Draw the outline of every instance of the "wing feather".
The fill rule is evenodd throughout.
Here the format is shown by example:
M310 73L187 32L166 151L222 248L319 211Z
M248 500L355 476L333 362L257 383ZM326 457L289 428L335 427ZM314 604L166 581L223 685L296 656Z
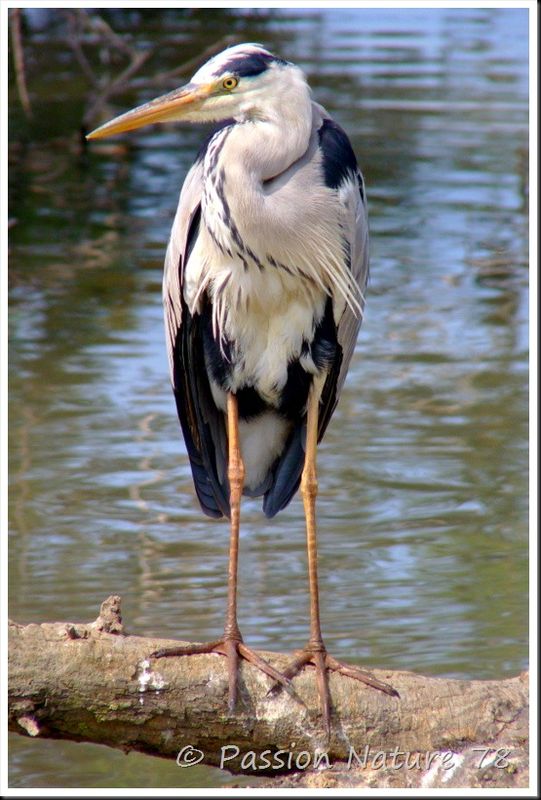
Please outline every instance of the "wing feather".
M196 492L202 509L207 515L217 518L229 515L230 511L225 475L226 451L226 435L224 417L213 401L205 364L200 314L191 314L183 298L183 283L186 266L199 232L201 212L200 207L202 191L202 162L198 159L188 174L182 189L166 255L163 286L163 294L166 340L170 373L178 414L191 466Z
M342 214L342 231L348 265L359 292L359 303L362 313L365 302L365 292L369 271L368 221L363 178L348 137L338 124L324 113L322 126L319 131L319 138L324 176L326 185L336 191ZM343 310L336 321L337 355L323 387L320 404L318 439L321 440L338 401L349 367L362 321L362 314L357 313L350 305L341 303ZM339 299L335 298L335 307Z

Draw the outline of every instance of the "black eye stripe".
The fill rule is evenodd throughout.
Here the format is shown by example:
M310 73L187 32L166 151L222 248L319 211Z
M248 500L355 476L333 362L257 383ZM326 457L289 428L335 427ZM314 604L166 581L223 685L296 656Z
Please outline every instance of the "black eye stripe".
M249 53L237 54L228 61L220 66L219 73L223 73L225 70L235 73L239 78L246 77L253 77L260 74L268 69L273 63L282 65L288 63L283 60L263 51Z

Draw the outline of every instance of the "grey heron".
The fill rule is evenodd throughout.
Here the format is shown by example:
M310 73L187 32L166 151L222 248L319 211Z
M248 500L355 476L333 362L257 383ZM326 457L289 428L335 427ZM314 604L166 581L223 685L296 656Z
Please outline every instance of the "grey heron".
M368 223L363 179L347 135L322 107L313 101L303 70L256 44L239 44L205 62L187 85L138 107L97 128L87 138L95 139L133 130L147 124L174 121L219 123L200 151L183 185L166 255L163 288L166 337L171 380L200 507L209 517L230 517L228 600L224 635L219 641L153 652L154 658L217 652L227 657L229 710L234 710L238 693L238 660L243 657L287 689L295 675L308 663L315 667L323 722L329 731L331 711L328 670L334 670L396 697L396 690L363 670L339 662L327 653L320 628L315 509L317 489L316 450L338 401L361 324L368 273ZM271 518L287 505L300 485L305 510L310 600L310 634L308 643L281 674L243 642L237 619L237 574L241 494L263 497L263 512Z

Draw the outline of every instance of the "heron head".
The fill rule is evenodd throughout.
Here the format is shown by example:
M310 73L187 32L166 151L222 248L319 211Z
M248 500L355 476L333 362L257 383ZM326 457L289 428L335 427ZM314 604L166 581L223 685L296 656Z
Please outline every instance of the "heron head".
M265 117L270 108L288 101L286 94L293 88L308 94L308 88L302 71L293 64L275 56L259 44L239 44L223 51L206 62L194 75L189 83L182 87L152 100L121 115L91 132L86 138L101 138L137 129L149 124L173 121L210 122L229 118L242 119Z

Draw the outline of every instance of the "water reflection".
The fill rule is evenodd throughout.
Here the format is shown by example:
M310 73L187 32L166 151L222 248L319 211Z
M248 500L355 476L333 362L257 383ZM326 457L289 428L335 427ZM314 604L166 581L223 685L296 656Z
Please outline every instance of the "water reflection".
M266 43L306 68L316 95L350 132L369 186L372 241L372 275L366 319L344 393L320 451L320 540L324 630L330 649L345 660L429 673L484 678L515 674L526 665L527 387L527 107L526 10L481 9L379 10L213 10L211 31L206 10L110 11L107 17L117 31L131 32L142 49L160 42L160 63L151 55L144 72L172 69L227 34ZM85 94L76 65L67 66L61 24L51 30L49 11L27 12L34 45L31 89L36 112L29 128L13 100L10 110L10 320L10 615L19 620L92 619L106 594L122 594L127 628L141 634L208 639L219 634L223 621L227 538L225 526L202 517L197 509L168 383L163 342L160 293L162 257L182 180L203 133L189 128L159 128L80 153L78 130ZM257 502L246 500L241 554L240 617L244 636L256 647L287 651L302 645L307 635L307 597L302 508L297 498L275 521L263 520ZM226 779L211 771L179 775L177 767L134 756L121 760L108 749L12 738L11 776L16 786L215 785ZM111 109L111 115L150 97L141 77Z

